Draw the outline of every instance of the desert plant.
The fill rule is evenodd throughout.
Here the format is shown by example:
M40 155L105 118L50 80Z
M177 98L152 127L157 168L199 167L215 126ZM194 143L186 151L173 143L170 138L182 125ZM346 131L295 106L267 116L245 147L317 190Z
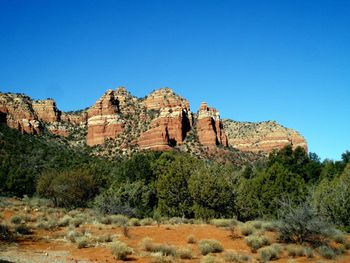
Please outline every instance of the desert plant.
M336 256L336 254L334 250L328 246L324 245L318 248L318 253L323 257L327 259L334 259Z
M309 258L313 258L314 256L314 252L312 248L311 247L307 247L304 249L306 257Z
M189 247L185 248L178 248L176 251L177 258L178 257L182 259L192 259L193 255L192 254L192 249Z
M334 234L333 239L334 241L339 244L345 244L347 241L346 236L344 234L340 233L339 233L335 235Z
M240 253L236 253L238 252L231 250L227 250L229 251L225 251L223 255L225 261L228 262L246 262L251 260L251 257L248 255Z
M10 222L14 224L18 224L22 223L23 218L19 215L15 215L10 218Z
M141 224L139 219L137 218L131 218L130 220L129 218L128 224L131 226L140 226Z
M70 231L69 231L66 237L66 238L72 242L73 243L75 243L76 242L78 237L81 236L79 233L74 230Z
M222 261L222 259L220 258L215 257L212 255L207 255L203 257L202 257L200 261L200 263L221 263Z
M211 239L206 239L208 240L200 240L198 246L200 251L202 255L206 255L210 253L219 253L223 251L224 249L222 245L219 241Z
M59 219L58 224L58 226L63 227L65 227L69 225L71 219L72 219L69 215L65 215L63 218Z
M251 224L247 223L245 224L240 227L240 231L242 235L247 236L252 235L256 230Z
M260 236L252 235L245 238L245 240L246 244L250 247L252 252L255 252L260 248L264 246L269 245L269 243L270 243L268 238L264 236Z
M31 229L26 225L24 224L22 224L15 227L15 232L21 235L28 235L32 233Z
M130 237L129 230L129 228L127 224L126 224L122 226L122 230L124 237Z
M1 241L10 242L14 241L14 237L8 226L4 224L0 224L0 239Z
M210 221L210 225L211 224L217 227L231 227L237 225L237 221L233 219L213 219Z
M285 242L290 242L294 243L301 244L305 242L309 242L312 244L322 244L326 243L327 239L333 235L335 230L330 224L323 220L321 216L317 214L315 208L309 204L310 203L305 202L294 208L290 203L284 203L283 207L280 211L280 223L278 227L278 230L280 234L279 239Z
M80 217L75 217L70 220L70 224L74 226L74 227L78 227L83 223L83 219Z
M153 225L154 224L154 220L151 218L144 218L140 220L140 224L143 226Z
M114 255L116 259L120 260L124 260L123 261L127 259L128 255L130 255L133 253L133 249L129 247L128 246L128 245L120 241L116 241L116 242L112 244L111 249L112 254Z
M122 226L127 225L129 218L123 215L112 215L110 216L111 222L111 223L117 226Z
M83 236L76 239L77 246L79 249L88 247L89 243L89 238L85 236Z
M190 235L188 236L187 237L187 243L194 244L196 243L196 239L194 235Z
M273 246L270 246L259 249L259 256L262 262L268 262L271 260L278 259L280 255L281 251L280 247L272 245Z
M145 250L146 251L150 251L148 252L152 251L153 241L151 238L147 237L146 237L140 242L139 246L140 244L141 249Z
M295 257L301 257L305 255L305 249L302 247L300 246L291 245L287 246L287 248L288 256Z
M105 243L108 242L112 242L113 240L112 236L109 234L107 235L101 236L96 239L98 240L96 241Z

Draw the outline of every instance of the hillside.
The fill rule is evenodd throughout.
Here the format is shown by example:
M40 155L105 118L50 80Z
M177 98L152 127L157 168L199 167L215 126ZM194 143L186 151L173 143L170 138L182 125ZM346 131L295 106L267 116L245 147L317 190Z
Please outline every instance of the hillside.
M291 143L294 147L300 146L307 150L307 144L305 140L298 132L284 127L272 121L258 123L238 122L230 120L222 121L218 110L208 106L204 101L195 113L191 111L189 102L168 88L157 89L143 98L138 98L129 93L124 87L113 90L107 90L103 95L94 105L87 109L73 112L63 112L58 109L53 99L39 100L34 100L24 94L0 93L0 122L25 134L42 135L48 133L58 136L56 140L77 147L85 145L91 146L92 154L112 158L124 155L129 155L140 150L175 150L187 152L202 158L217 158L230 161L235 160L239 163L256 160L265 156L274 149L280 149Z

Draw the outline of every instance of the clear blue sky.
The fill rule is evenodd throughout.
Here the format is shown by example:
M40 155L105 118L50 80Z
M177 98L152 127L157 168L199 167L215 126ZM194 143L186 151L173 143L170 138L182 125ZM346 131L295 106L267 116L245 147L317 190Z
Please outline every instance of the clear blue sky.
M109 88L124 86L136 96L143 96L155 89L166 86L189 100L193 111L197 111L200 102L205 101L219 109L222 117L243 121L275 120L302 133L309 143L309 150L324 158L340 159L341 153L350 148L350 1L322 0L209 1L201 0L138 1L126 0L122 1L0 0L0 91L25 93L37 99L53 97L61 110L70 110L84 108L91 105Z

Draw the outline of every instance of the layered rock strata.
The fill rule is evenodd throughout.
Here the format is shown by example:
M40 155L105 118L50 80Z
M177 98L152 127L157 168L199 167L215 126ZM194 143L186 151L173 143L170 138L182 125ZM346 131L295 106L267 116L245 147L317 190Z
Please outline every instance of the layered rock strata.
M227 136L226 136L220 117L219 112L214 108L208 107L204 101L200 107L198 113L196 125L198 138L200 143L205 146L215 146L219 145L228 146Z
M256 123L252 122L240 122L229 120L224 120L223 125L228 136L228 141L230 145L242 151L259 152L263 152L268 153L275 149L280 149L289 144L290 144L295 148L299 146L303 148L307 151L307 143L303 136L302 136L295 130L284 127L273 121L259 122Z

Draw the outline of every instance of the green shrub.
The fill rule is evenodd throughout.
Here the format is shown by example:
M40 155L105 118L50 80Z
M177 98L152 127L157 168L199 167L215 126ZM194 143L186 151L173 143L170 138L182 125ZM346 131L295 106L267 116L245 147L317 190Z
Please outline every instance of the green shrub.
M130 220L129 218L128 224L131 226L140 226L141 224L139 219L137 218L131 218Z
M274 260L279 258L281 252L281 248L277 245L274 245L270 246L259 249L259 256L262 262L269 262L270 260Z
M323 257L327 259L333 259L337 256L336 255L335 251L331 248L325 245L318 247L318 253Z
M333 235L335 231L333 227L332 228L330 224L323 220L321 216L317 214L315 208L308 203L303 203L296 207L294 207L290 204L286 203L280 211L280 219L281 221L278 228L280 235L279 237L281 241L294 243L301 244L307 242L317 245L326 243L327 239Z
M173 217L169 219L168 222L168 223L172 225L183 224L184 222L184 220L182 218L178 217Z
M18 215L15 215L10 218L10 222L14 224L18 224L22 223L23 218L22 217Z
M193 255L192 254L192 249L189 247L185 248L178 248L176 251L177 258L178 257L182 259L192 259Z
M107 235L106 235L98 237L97 241L102 243L111 242L113 241L113 239L111 235L109 234Z
M305 254L307 258L313 258L314 256L314 252L312 248L310 247L306 247L305 250Z
M152 225L154 224L154 220L151 218L144 218L140 220L140 224L143 226L147 226Z
M333 236L333 239L336 243L341 244L345 244L347 240L345 235L340 233L341 234L337 234Z
M163 254L161 255L168 256L176 256L176 247L168 245L162 244L153 243L153 241L151 238L145 237L140 243L140 245L141 249L142 249L149 252L159 252Z
M76 239L82 235L80 234L74 230L70 231L69 231L66 237L66 238L72 242L73 243L74 243L78 240Z
M65 227L69 225L70 224L70 220L73 218L68 215L66 215L58 221L58 226L61 227Z
M270 242L269 241L267 237L263 236L260 236L252 235L245 238L245 240L246 244L250 247L252 252L255 252L260 248L264 246L269 245Z
M227 250L229 251L225 251L223 255L225 261L228 262L244 262L251 261L251 257L249 255L238 253L232 250Z
M79 227L83 222L83 219L80 217L75 217L70 220L70 224L75 227Z
M224 249L222 245L219 241L211 239L206 239L208 240L200 240L198 246L200 251L202 255L206 255L210 253L219 253L223 251Z
M146 251L150 252L152 251L153 241L151 238L147 237L145 237L140 243L141 250L142 249Z
M237 225L237 221L233 219L213 219L210 221L210 225L211 224L217 227L229 227Z
M114 255L116 259L120 260L124 260L123 261L127 259L128 255L130 255L133 253L133 249L129 247L128 246L128 245L120 241L117 241L112 244L111 249L112 254Z
M127 224L129 220L129 218L123 215L112 215L110 216L111 222L111 223L117 226L123 226L127 225Z
M3 224L0 224L0 239L1 241L10 242L14 241L14 237L8 226Z
M83 236L76 239L77 246L79 249L88 247L89 243L89 238L85 236Z
M194 235L190 235L188 236L187 237L187 243L194 244L196 243L196 239Z
M202 257L200 261L200 263L222 263L222 259L220 258L215 257L211 255L207 255L203 257Z
M28 235L32 233L31 229L27 226L23 224L19 225L15 227L15 232L22 235Z
M287 248L288 256L295 257L301 257L305 255L305 249L302 247L300 246L291 245L287 246Z
M240 227L240 231L242 235L247 236L252 235L256 230L251 224L247 223L245 224L244 225Z
M251 223L255 229L261 229L263 225L264 224L260 221L252 221Z

